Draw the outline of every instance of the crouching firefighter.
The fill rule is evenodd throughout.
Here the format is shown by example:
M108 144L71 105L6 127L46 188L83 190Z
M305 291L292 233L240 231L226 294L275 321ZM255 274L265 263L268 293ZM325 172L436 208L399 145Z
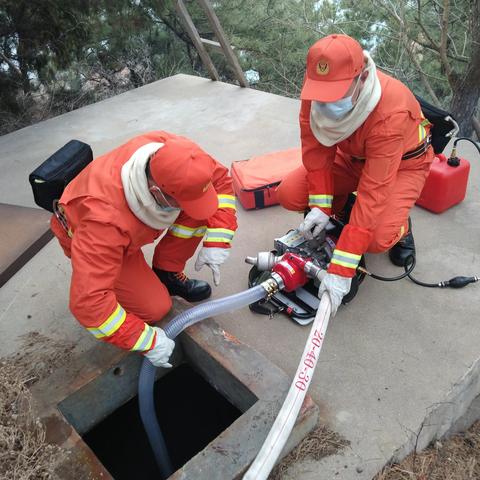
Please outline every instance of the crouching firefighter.
M299 228L308 240L317 235L325 228L332 214L342 216L349 193L357 192L355 203L335 248L328 272L320 287L319 297L327 290L331 297L333 315L349 290L361 257L366 252L376 253L388 251L391 261L401 267L416 253L409 214L425 183L434 156L429 137L430 123L424 118L419 104L410 90L399 81L377 70L372 59L353 38L345 35L330 35L318 41L309 49L304 83L301 93L300 123L303 165L286 177L277 190L280 202L286 209L299 211L311 208Z
M195 264L197 272L206 264L212 271L215 285L220 283L220 265L227 259L234 232L237 228L235 203L229 171L194 143L183 137L160 131L155 131L134 138L112 151L96 159L68 184L51 219L51 227L72 264L72 275L70 293L70 309L79 322L95 337L124 349L144 353L155 366L171 366L168 362L175 343L167 338L163 330L149 324L160 321L172 307L171 295L177 295L191 302L204 300L212 294L208 282L188 278L183 272L186 262L195 252L199 242L204 239ZM154 251L152 268L146 261L140 247L154 242L164 233Z

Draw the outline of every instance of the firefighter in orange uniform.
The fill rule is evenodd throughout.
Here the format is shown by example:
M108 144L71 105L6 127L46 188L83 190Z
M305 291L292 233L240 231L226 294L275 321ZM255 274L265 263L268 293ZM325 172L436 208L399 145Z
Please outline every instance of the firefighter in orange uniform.
M361 257L366 252L378 253L389 250L390 258L395 265L404 266L416 252L408 213L418 198L428 175L433 153L429 140L430 125L423 115L419 104L410 90L399 81L377 70L372 59L352 37L338 34L325 37L315 43L308 51L306 72L301 98L300 123L303 165L285 178L278 190L280 202L285 208L298 211L311 208L299 228L307 239L319 234L327 225L330 215L342 212L349 193L358 192L349 220L336 245L327 275L320 286L319 297L327 290L332 301L332 313L335 313L343 297L349 290Z
M168 361L175 344L162 330L149 324L160 321L171 308L171 295L177 295L194 302L206 299L212 294L208 282L190 279L183 273L186 261L193 255L203 237L203 243L195 264L196 271L207 265L212 269L215 285L220 283L220 265L227 259L232 239L237 226L232 182L227 169L188 139L162 131L155 131L134 138L112 151L94 160L66 187L50 224L65 253L71 260L73 270L70 293L70 309L79 322L97 338L127 350L143 353L157 366L170 366ZM140 247L154 242L162 233L166 233L156 246L151 268L146 261Z

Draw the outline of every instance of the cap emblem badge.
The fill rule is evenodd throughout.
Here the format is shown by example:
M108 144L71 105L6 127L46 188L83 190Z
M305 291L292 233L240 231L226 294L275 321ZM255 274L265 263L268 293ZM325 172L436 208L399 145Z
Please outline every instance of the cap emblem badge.
M322 75L327 75L329 72L329 65L327 62L321 61L317 64L316 72L317 70L317 74Z

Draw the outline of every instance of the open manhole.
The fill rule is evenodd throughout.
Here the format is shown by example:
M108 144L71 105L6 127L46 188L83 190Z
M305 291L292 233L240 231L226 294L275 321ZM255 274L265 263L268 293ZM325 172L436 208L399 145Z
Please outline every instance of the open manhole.
M180 468L234 422L242 413L218 392L188 364L182 364L158 380L155 385L155 400L158 419L162 429L174 469ZM144 480L153 479L157 480L161 477L140 418L138 404L138 397L135 396L104 419L83 435L83 439L115 479L119 480L136 478L140 475Z
M214 320L208 319L182 332L172 363L178 366L169 371L158 368L155 392L157 414L176 473L172 477L200 480L227 480L241 477L261 448L282 403L291 381L286 374L260 354L224 331ZM76 478L80 479L101 478L129 479L138 477L162 479L140 419L137 392L142 358L137 355L127 355L105 360L103 350L93 349L78 361L77 371L67 366L45 385L37 385L37 402L41 417L49 426L47 434L71 453L68 460L61 464L66 473L62 478ZM317 424L318 408L308 395L284 451L288 452Z

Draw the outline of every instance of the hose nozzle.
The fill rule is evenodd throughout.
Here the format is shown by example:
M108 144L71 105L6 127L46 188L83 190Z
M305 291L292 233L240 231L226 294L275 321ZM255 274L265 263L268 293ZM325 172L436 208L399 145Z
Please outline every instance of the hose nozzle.
M264 271L271 270L275 264L281 261L283 256L276 256L271 252L258 252L257 257L248 256L245 258L245 262L252 265L256 266L259 271Z

